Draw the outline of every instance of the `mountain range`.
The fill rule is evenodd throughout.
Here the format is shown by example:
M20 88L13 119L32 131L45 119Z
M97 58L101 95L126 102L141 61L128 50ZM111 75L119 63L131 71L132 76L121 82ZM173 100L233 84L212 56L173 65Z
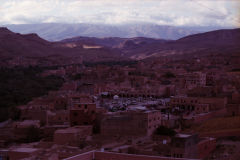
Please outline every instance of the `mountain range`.
M82 23L78 24L72 24L50 23L45 23L41 24L29 24L7 25L4 26L15 32L23 34L34 33L38 34L41 37L49 41L59 41L64 39L78 36L87 37L95 37L99 38L108 37L118 37L123 38L142 37L162 39L174 40L193 34L219 29L219 27L187 27L167 26L152 24L145 23L129 24L116 25L94 24L86 24Z
M131 38L102 38L76 37L68 39L61 41L67 43L72 43L76 44L81 42L82 43L86 43L104 46L107 47L118 50L124 56L134 59L144 59L150 57L166 56L171 55L194 54L221 53L240 52L240 29L222 29L224 30L219 30L208 32L196 34L184 37L177 40L173 40L155 39L141 37Z
M23 34L15 33L5 28L0 28L0 59L3 63L7 60L16 60L24 58L30 62L37 61L36 64L40 63L49 63L49 60L54 65L73 63L80 63L81 61L90 62L108 61L135 60L145 59L153 57L184 55L193 55L198 54L202 55L207 54L218 53L228 55L228 53L240 53L240 29L225 29L191 35L175 40L169 40L149 38L142 37L128 38L111 37L107 38L85 37L74 37L55 42L50 42L41 38L36 34Z
M74 48L70 45L66 43L58 42L50 42L45 40L41 38L36 34L21 34L12 32L6 28L0 28L0 60L2 61L14 59L20 59L24 58L31 59L31 61L36 60L41 61L39 60L50 61L48 60L54 61L51 63L60 63L64 62L74 63L78 63L83 60L86 61L91 61L112 60L119 59L119 54L117 54L113 51L111 49L102 47L98 48L83 48L83 45L79 45L74 47Z

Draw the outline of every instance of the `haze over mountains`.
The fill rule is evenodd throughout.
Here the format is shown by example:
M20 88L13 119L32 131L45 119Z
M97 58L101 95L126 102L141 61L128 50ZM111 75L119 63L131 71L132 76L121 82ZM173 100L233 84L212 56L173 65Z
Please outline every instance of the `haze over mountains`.
M146 24L142 23L132 24L112 25L98 24L83 24L85 23L80 24L48 23L43 23L41 24L31 24L9 25L4 25L8 28L14 32L25 34L32 33L37 33L41 37L47 40L52 41L57 41L78 36L89 37L96 37L100 38L107 37L118 37L123 38L142 37L162 39L169 39L174 40L193 34L219 29L219 27L185 27L165 26L153 24Z

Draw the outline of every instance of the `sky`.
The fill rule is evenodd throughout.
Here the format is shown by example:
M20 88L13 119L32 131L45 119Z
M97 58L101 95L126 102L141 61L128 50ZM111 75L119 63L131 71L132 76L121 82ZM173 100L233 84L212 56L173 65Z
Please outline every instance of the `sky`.
M239 0L0 0L0 25L7 24L24 24L47 23L95 23L116 25L134 23L151 23L161 25L186 26L213 26L236 27L240 26L240 16L239 11L240 9Z

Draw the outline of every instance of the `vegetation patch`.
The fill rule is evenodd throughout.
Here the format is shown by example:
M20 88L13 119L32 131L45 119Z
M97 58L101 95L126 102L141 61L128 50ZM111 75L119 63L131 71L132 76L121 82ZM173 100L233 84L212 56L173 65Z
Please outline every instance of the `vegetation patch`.
M173 129L165 127L166 126L160 126L155 130L154 134L156 135L171 136L175 136L176 134L176 133Z
M16 119L18 116L14 114L13 116L12 113L16 113L18 112L16 108L15 109L16 106L25 104L32 100L35 96L36 97L42 96L46 94L51 90L55 90L59 89L64 81L61 77L53 76L41 77L40 74L44 69L39 67L31 67L25 68L21 67L18 67L14 68L0 68L0 122L5 120L9 118Z

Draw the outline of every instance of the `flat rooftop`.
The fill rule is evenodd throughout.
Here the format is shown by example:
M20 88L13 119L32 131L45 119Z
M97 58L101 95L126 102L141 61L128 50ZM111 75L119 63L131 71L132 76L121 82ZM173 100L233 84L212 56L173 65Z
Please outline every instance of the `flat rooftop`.
M15 152L19 152L32 153L37 151L40 149L32 148L27 148L24 147L20 148L12 149L11 151Z
M183 138L187 138L192 136L193 135L185 134L178 134L174 137Z
M89 126L81 126L71 127L69 128L56 130L55 133L76 133L81 131L82 130L87 128L91 128L93 126L87 125Z

